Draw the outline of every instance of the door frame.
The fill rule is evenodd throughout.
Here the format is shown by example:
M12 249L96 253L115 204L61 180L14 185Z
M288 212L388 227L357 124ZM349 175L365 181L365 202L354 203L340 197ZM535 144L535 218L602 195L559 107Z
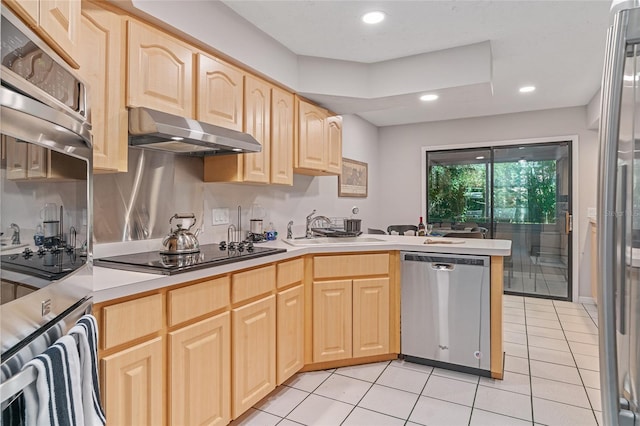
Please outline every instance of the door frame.
M571 266L572 270L570 288L571 296L570 301L577 302L585 302L589 300L579 300L580 282L579 258L580 258L579 242L582 229L582 216L580 210L578 165L579 151L579 136L575 134L549 137L501 140L497 141L487 141L469 142L457 144L425 146L421 146L421 215L426 218L427 189L427 172L426 153L430 151L492 147L514 145L520 145L566 141L571 141L571 160L572 164L571 171L572 210L573 224L571 239Z

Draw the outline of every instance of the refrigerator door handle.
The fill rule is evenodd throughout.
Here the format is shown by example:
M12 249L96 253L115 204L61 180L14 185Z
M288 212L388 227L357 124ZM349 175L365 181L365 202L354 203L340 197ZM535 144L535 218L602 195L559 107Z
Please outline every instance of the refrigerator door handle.
M601 121L599 138L600 148L599 158L600 168L598 179L598 256L599 260L598 289L599 343L600 349L601 392L604 424L617 426L619 419L619 400L616 340L615 307L615 294L613 288L616 276L615 265L615 239L616 225L615 216L619 126L626 42L626 31L628 24L628 10L624 10L614 15L614 22L607 34L606 52L602 86Z

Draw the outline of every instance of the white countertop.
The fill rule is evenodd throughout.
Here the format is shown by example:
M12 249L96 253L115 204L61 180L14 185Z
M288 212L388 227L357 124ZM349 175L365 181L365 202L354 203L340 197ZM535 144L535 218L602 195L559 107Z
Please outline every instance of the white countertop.
M342 244L328 244L309 246L292 246L280 240L260 244L259 246L285 248L286 252L243 261L169 276L145 273L133 272L94 266L93 273L94 304L109 300L190 281L197 280L243 269L288 259L306 254L401 250L402 251L417 251L431 253L468 254L498 256L509 256L511 252L511 241L490 239L455 239L464 242L455 244L438 243L434 244L424 244L426 237L389 235L363 235L363 237L372 237L383 241ZM107 251L98 244L93 251L103 257L130 252L131 242L110 243ZM451 241L451 238L429 237L435 241ZM117 249L121 245L120 250L110 254L112 250ZM148 251L148 249L136 251Z

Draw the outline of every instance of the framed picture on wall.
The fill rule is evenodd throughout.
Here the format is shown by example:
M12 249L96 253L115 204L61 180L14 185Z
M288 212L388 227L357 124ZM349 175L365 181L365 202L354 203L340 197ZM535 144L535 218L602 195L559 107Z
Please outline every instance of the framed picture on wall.
M368 164L366 163L344 158L342 160L342 171L338 178L338 197L362 197L366 198L368 194Z

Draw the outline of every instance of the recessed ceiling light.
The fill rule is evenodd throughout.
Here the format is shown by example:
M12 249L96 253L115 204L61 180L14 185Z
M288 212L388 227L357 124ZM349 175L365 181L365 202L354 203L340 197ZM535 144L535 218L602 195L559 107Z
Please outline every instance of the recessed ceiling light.
M534 86L524 86L519 89L519 91L522 93L527 93L532 92L536 90L536 87Z
M438 95L434 94L425 94L420 97L420 100L425 101L433 101L438 99L439 97Z
M185 138L182 137L174 136L170 138L173 140L176 141L181 141Z
M385 15L383 12L379 11L373 11L368 13L367 13L362 16L362 21L368 24L376 24L381 22L385 19Z
M478 160L485 159L485 156L477 156L476 159Z

